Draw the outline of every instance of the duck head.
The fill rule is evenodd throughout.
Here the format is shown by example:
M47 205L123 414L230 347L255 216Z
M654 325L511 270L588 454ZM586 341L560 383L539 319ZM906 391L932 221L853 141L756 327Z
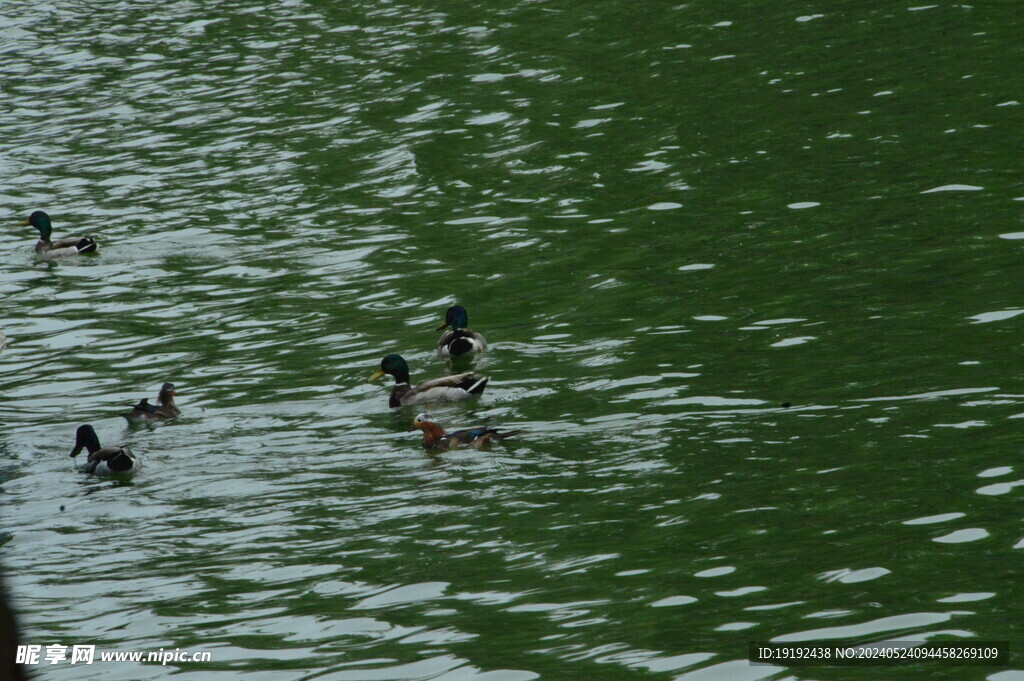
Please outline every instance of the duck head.
M48 241L52 231L52 227L50 217L44 211L36 210L27 219L22 221L22 225L30 225L36 228L40 233L43 240Z
M450 325L453 329L468 328L468 314L464 307L458 305L454 305L447 309L444 322L435 330L440 330Z
M86 448L90 454L101 449L98 438L94 429L91 425L81 425L76 432L76 441L75 446L70 455L73 458L77 456L83 448Z
M439 422L431 414L423 412L417 415L414 420L412 426L409 430L409 432L416 430L426 430L431 428L434 426L439 426Z
M173 404L174 399L177 395L174 384L168 382L163 384L158 395L158 403L167 405Z
M402 356L395 354L390 354L382 359L379 369L370 377L369 381L374 381L380 378L386 374L392 375L395 379L396 383L409 383L409 372L407 364Z

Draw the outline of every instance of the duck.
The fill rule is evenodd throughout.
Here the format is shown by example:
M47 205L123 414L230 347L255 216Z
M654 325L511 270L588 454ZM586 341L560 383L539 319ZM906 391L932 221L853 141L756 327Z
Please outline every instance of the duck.
M437 355L440 360L445 361L456 357L475 354L484 352L487 347L486 341L481 334L468 328L468 314L465 308L459 305L455 305L448 308L446 312L444 322L435 330L440 330L450 326L451 328L440 337L437 344Z
M382 359L379 369L370 377L369 381L374 381L388 373L395 378L395 383L389 399L389 407L393 408L430 402L456 401L470 399L482 395L490 377L477 379L472 371L430 380L416 386L409 385L409 371L407 362L401 355L389 354Z
M132 474L141 468L141 464L128 447L122 446L101 448L98 437L93 427L87 424L79 427L76 432L76 441L75 446L70 455L74 459L85 447L89 453L85 469L85 473L97 475L119 475Z
M45 260L72 256L80 254L97 252L97 243L90 237L67 237L54 241L50 240L52 229L51 220L48 214L40 210L36 210L21 224L34 226L40 233L40 239L35 246L35 250L38 256Z
M181 412L174 403L174 397L177 395L174 384L167 382L162 385L157 397L157 405L152 405L148 402L148 398L143 398L133 407L132 411L121 415L129 421L146 420L167 420L179 416Z
M427 450L447 450L463 445L468 445L475 448L485 448L494 440L502 440L526 432L522 430L502 431L494 427L482 426L447 432L433 416L428 413L421 413L415 417L411 431L418 430L423 432L422 447Z

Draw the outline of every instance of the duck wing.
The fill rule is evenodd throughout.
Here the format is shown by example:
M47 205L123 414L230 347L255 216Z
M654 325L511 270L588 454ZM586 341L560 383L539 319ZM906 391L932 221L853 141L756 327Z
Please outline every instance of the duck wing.
M414 393L424 392L438 388L459 388L467 391L476 381L473 372L465 372L426 381L412 388L409 392Z
M123 454L131 455L130 451L127 447L121 446L116 447L106 447L89 454L87 461L87 463L91 463L105 461L109 461L114 458Z
M492 440L501 440L525 432L524 430L507 431L503 431L495 427L481 426L448 433L444 438L453 443L468 444L477 447L487 446Z
M52 242L51 249L75 248L78 253L83 253L94 252L97 248L96 242L90 237L81 237L73 236L63 238Z
M90 454L87 461L86 472L90 474L113 474L124 473L136 467L136 461L129 448L124 446L104 448Z
M41 242L36 248L37 255L42 258L47 260L78 255L78 249L74 246L55 248L51 245Z
M149 414L154 414L158 411L158 406L149 404L148 398L142 398L138 404L133 407L133 411L138 412Z
M177 414L163 405L154 405L149 403L147 398L143 398L133 407L131 412L122 415L129 420L141 420L164 419L173 418Z
M38 255L44 259L52 259L73 256L83 253L92 253L97 251L97 243L92 239L88 237L67 237L50 243L40 240L36 245L35 249Z
M439 350L443 347L447 346L455 336L455 330L450 329L445 331L439 339L437 345Z
M409 405L430 401L449 401L470 399L483 393L489 378L485 377L477 379L472 371L427 381L408 390L401 397L401 403Z
M470 329L454 329L446 332L439 340L437 354L440 359L445 360L451 357L484 352L487 347L486 341L482 335Z
M478 438L482 438L486 436L490 433L496 432L496 429L484 426L458 430L447 434L444 439L448 439L450 443L467 444L473 444Z

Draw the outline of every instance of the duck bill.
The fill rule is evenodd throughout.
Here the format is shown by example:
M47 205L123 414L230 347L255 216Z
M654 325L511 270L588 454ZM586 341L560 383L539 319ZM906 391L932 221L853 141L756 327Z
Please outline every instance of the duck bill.
M378 369L369 379L370 382L375 381L385 375L385 373L382 369Z
M444 321L443 323L438 326L435 330L440 330L445 328L449 326L449 322L448 321Z
M30 226L31 224L29 220L28 219L24 219L20 221L20 224L23 226Z
M70 457L74 458L75 457L80 453L83 448L83 444L76 444L76 445L70 454Z

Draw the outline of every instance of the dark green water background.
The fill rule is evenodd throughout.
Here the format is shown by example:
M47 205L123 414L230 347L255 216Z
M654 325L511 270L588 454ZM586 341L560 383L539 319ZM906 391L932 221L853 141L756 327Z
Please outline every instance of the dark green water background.
M0 358L2 529L14 536L0 554L29 644L92 643L104 650L210 650L212 664L57 664L37 669L37 679L420 681L872 679L1024 680L1022 445L1022 167L1024 21L1017 3L952 4L609 1L460 3L359 1L58 2L0 3L0 328L9 338ZM387 387L365 381L386 352L405 354L416 382L447 371L433 356L434 329L450 302L461 301L493 350L477 368L493 378L483 400L432 409L450 427L497 421L530 430L514 445L428 457L408 429L415 411L387 409ZM779 668L748 665L748 641L833 639L838 643L935 639L1011 641L1010 668ZM77 425L92 422L105 444L130 444L145 470L129 485L84 477L67 457ZM52 266L33 258L34 232L16 222L40 207L53 215L56 234L91 233L102 243L100 257ZM177 383L184 416L177 424L130 428L116 415L167 380Z

